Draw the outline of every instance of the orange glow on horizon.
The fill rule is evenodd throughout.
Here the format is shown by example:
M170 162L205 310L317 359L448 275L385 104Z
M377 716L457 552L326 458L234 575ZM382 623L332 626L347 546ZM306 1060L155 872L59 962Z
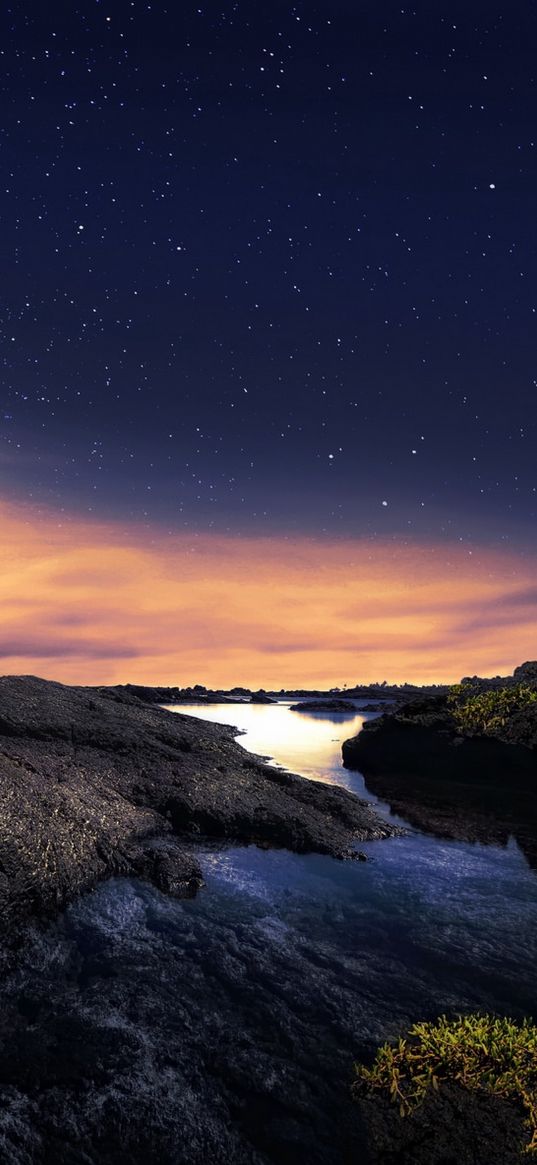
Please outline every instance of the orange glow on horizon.
M253 687L329 687L376 680L424 682L453 681L468 673L509 673L515 665L535 655L536 559L483 548L470 556L463 547L446 543L405 545L361 539L335 540L277 536L249 538L155 532L140 526L38 515L25 508L0 503L3 555L0 577L0 672L32 673L69 683L134 683Z

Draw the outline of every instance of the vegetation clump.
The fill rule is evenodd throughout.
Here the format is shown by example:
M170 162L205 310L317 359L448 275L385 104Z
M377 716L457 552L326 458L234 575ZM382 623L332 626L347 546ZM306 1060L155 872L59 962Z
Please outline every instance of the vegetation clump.
M448 705L459 731L468 734L475 733L487 735L501 735L515 713L531 709L537 711L537 690L527 684L521 683L498 689L476 692L472 685L463 683L452 687L448 695Z
M413 1112L423 1101L430 1091L437 1091L443 1082L455 1083L470 1091L483 1091L522 1105L526 1112L525 1122L530 1131L528 1143L524 1147L526 1153L537 1154L537 1027L527 1020L519 1024L507 1018L484 1015L465 1015L450 1021L443 1015L434 1023L417 1023L410 1028L407 1038L402 1038L395 1044L386 1043L378 1049L373 1066L355 1065L358 1080L353 1087L357 1092L380 1090L389 1095L403 1117Z

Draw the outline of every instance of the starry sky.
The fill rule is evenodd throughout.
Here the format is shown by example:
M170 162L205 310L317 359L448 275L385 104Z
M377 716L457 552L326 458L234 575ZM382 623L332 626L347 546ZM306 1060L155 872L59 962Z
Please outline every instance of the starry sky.
M480 0L411 4L374 1L171 4L120 0L46 5L14 0L1 13L0 211L2 219L0 506L4 531L4 609L0 653L8 668L82 681L145 678L149 682L352 682L362 678L455 678L475 662L495 671L532 654L537 489L535 328L537 311L536 6L516 0L508 7ZM146 585L128 598L136 618L113 640L129 553L138 561ZM246 578L251 586L245 615L232 609ZM143 608L148 590L160 597L154 610ZM206 596L205 610L192 608L193 594ZM409 601L424 587L422 607ZM35 607L36 575L44 588ZM190 599L178 584L190 578Z

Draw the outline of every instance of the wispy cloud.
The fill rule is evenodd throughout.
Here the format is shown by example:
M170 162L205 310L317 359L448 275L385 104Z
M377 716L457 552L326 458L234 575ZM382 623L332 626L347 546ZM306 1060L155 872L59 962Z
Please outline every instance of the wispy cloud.
M462 547L445 544L405 546L361 540L327 540L179 535L172 537L141 527L76 520L63 524L54 513L35 515L30 509L0 504L2 560L0 575L0 655L5 672L31 671L67 682L122 682L280 685L332 685L369 679L452 680L470 672L501 673L537 653L537 590L535 583L537 560L484 549L470 557Z
M48 659L63 660L86 658L88 661L130 659L138 655L137 649L112 642L100 643L81 638L69 642L65 638L43 639L40 635L3 638L0 634L0 659L26 659L43 661Z

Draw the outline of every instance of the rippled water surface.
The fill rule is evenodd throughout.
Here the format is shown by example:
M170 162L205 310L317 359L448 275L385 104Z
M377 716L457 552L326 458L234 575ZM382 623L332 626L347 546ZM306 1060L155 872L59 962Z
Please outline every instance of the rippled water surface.
M362 844L368 863L342 863L326 857L247 847L205 847L200 854L207 885L194 901L173 901L141 882L115 879L71 906L45 933L36 935L0 989L0 1160L20 1165L111 1165L116 1162L164 1165L351 1165L368 1161L358 1114L347 1096L354 1058L416 1019L451 1010L484 1008L537 1016L537 877L513 841L504 848L439 840L413 831L406 837ZM362 717L295 714L283 705L182 707L176 711L238 726L244 746L315 780L339 782L364 796L362 776L341 769L341 742L360 728Z

